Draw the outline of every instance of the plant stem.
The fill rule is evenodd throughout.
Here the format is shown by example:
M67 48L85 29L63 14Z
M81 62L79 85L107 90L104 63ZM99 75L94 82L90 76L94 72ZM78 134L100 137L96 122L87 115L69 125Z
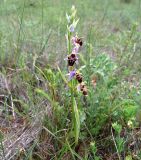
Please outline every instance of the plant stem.
M72 53L71 52L71 33L72 32L68 31L68 40L67 41L68 45L67 43L68 49L68 54Z
M74 114L76 114L74 109L74 105L77 105L75 104L74 103L74 86L75 88L73 81L73 80L70 81L70 85L71 99L71 103L72 109L71 107L72 111L72 131L74 132L75 142L75 147L78 143L78 133L77 130L78 132L77 127L78 127L77 124L76 115ZM67 39L68 53L69 55L71 52L71 33L69 30L67 34L68 38ZM69 73L73 68L69 69L71 68L68 68Z

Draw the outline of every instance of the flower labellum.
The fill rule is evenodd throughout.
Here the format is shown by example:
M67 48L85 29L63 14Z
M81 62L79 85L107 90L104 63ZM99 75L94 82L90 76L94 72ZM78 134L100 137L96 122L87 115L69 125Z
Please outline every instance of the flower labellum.
M68 66L73 66L77 60L78 58L77 59L76 54L72 53L70 56L69 55L67 60L68 62Z
M77 38L76 41L76 43L80 45L81 47L83 44L83 43L81 39L79 38Z
M78 73L76 73L76 80L80 83L82 83L82 75Z
M86 86L84 82L82 82L77 85L77 89L80 93L81 91L84 96L88 96L88 91Z

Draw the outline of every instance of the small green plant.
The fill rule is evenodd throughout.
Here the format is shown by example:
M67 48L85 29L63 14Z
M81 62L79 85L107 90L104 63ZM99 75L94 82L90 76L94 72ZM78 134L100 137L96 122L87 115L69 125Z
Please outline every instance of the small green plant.
M94 157L94 160L100 160L100 157L96 156L97 150L96 143L95 142L91 142L90 145L91 150Z
M114 143L118 156L119 160L121 160L121 156L120 155L124 149L124 145L125 141L124 138L120 137L120 134L122 130L122 126L116 122L112 124L112 126L115 131L115 138L113 134L112 127L111 130L112 136Z

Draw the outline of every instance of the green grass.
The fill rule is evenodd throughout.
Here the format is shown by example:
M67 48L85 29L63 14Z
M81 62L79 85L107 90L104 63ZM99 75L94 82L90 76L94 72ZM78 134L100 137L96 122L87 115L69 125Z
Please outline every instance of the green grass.
M71 159L91 160L108 159L123 159L127 160L134 159L141 159L140 147L140 139L141 87L140 83L141 69L140 63L141 55L141 31L141 12L141 4L140 0L133 0L129 3L125 3L124 0L26 0L1 0L0 3L0 120L1 124L0 129L0 159L16 159L37 160L52 159L56 160ZM67 54L67 45L65 35L67 31L66 27L67 23L65 16L67 11L69 15L72 4L76 6L77 12L77 17L80 18L76 31L83 40L83 46L80 54L79 67L88 88L89 95L86 99L80 94L76 93L74 88L72 94L67 85L67 68L64 59ZM73 87L77 84L75 80L68 85ZM9 154L9 149L13 153Z

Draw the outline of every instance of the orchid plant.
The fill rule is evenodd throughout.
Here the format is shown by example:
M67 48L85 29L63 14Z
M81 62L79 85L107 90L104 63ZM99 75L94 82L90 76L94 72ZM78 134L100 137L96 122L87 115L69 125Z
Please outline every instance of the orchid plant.
M74 93L79 92L77 93L82 93L83 96L87 96L88 95L88 91L86 85L83 80L83 77L79 70L78 71L77 66L79 58L79 52L81 49L83 44L82 39L83 38L79 38L77 34L75 32L76 27L79 21L79 19L76 19L76 12L77 12L74 6L72 6L70 15L66 14L67 22L67 32L66 36L67 42L67 47L68 53L67 58L64 59L67 61L68 73L68 81L71 93L72 114L72 132L74 133L75 141L75 145L79 144L78 143L79 134L80 130L80 120L79 111L77 105L76 98Z

